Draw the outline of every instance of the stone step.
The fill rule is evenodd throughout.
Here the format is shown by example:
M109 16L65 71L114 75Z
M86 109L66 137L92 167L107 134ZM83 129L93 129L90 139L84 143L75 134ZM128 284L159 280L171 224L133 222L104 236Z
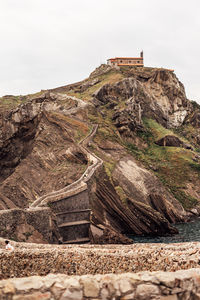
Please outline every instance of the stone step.
M91 213L90 209L84 209L86 210L69 211L71 212L64 213L60 213L56 215L57 222L58 226L64 224L78 221L82 220L89 221L90 219L90 213Z
M72 240L76 240L82 238L89 238L90 224L90 222L85 220L81 220L83 221L70 222L64 223L59 226L58 226L60 234L64 242L65 241Z
M86 220L82 220L80 221L68 222L60 224L58 227L60 228L67 227L75 226L87 224L90 224L90 221Z
M88 238L78 238L80 239L65 241L63 241L63 244L80 244L89 243L90 241L90 239Z
M56 213L56 216L59 216L63 214L79 213L84 212L89 212L92 210L90 209L81 209L79 210L70 210L72 211L69 210Z

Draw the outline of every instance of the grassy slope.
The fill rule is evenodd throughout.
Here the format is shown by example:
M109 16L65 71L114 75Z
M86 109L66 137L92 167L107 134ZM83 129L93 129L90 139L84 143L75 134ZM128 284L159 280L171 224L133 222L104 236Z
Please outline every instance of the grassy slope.
M199 201L186 193L186 183L191 182L191 180L197 177L198 178L200 174L199 171L199 164L193 161L194 152L183 148L171 147L161 147L155 144L154 142L168 134L178 136L177 134L172 131L162 127L162 126L153 120L147 119L143 121L147 131L138 133L141 138L147 142L148 147L142 150L137 149L134 144L130 143L126 145L132 154L137 157L137 159L143 162L146 166L154 171L155 175L159 177L159 178L169 190L182 204L186 209L193 207ZM180 140L181 139L185 141L185 138L179 136Z
M6 96L0 97L0 108L4 110L8 109L12 109L16 107L22 103L26 101L26 97L22 96L13 96L9 95L11 96Z
M123 75L121 74L116 70L113 70L113 69L108 72L104 74L100 75L96 77L99 81L98 83L92 86L91 86L83 92L79 92L79 90L77 89L68 92L69 95L75 96L78 98L83 99L86 101L90 101L92 98L93 93L104 85L110 83L114 83L122 79L123 79Z
M23 103L24 103L33 98L39 96L44 93L44 91L40 91L40 92L32 94L24 95L15 96L13 95L8 95L1 97L0 98L0 109L5 110L9 110L14 108Z

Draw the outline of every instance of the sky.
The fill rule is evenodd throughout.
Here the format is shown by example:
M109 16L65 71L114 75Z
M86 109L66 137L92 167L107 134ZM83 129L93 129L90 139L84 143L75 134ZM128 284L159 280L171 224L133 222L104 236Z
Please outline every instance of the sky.
M102 63L106 63L107 58L125 56L131 57L139 56L141 50L144 50L144 65L150 67L163 67L175 70L177 76L185 86L187 97L200 103L200 62L199 58L200 52L200 0L194 0L100 0L0 0L0 95L23 95L37 92L41 90L53 88L82 80L88 77L91 72Z

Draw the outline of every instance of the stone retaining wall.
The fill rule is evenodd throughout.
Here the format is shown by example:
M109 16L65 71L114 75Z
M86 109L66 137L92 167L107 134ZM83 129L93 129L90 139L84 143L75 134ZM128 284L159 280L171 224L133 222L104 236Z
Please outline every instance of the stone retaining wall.
M105 300L129 300L133 299L140 300L156 299L165 300L196 300L200 299L200 279L199 256L200 243L194 242L190 243L170 244L149 244L117 245L59 245L22 243L10 242L16 249L13 251L6 251L4 240L0 238L0 279L7 279L5 280L0 280L0 299L11 300L34 300L39 299L60 300L76 300L85 299L96 300L100 299ZM176 272L161 272L160 270L164 271L168 270ZM25 278L11 278L14 277L24 277L29 276ZM146 272L138 273L145 270Z
M38 299L49 300L83 300L85 299L96 300L100 299L105 300L147 300L151 299L160 300L196 300L200 299L200 269L191 269L186 271L168 272L155 272L151 273L147 272L139 273L129 273L117 275L111 274L91 276L92 275L78 276L70 276L59 274L50 274L46 277L32 276L34 277L4 280L0 281L0 299L15 300L34 300Z
M49 207L45 208L37 208L21 209L15 208L17 209L1 210L0 213L0 236L9 239L13 239L17 241L26 242L49 243L57 243L60 236L55 222L55 217Z

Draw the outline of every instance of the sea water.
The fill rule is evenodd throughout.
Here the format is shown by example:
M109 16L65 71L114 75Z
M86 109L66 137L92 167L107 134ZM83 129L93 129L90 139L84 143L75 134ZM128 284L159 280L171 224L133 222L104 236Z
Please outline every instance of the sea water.
M200 243L200 218L188 223L181 223L174 225L173 226L177 228L179 231L179 233L174 235L166 236L158 236L154 237L150 236L141 236L129 235L129 237L133 239L136 243L175 243L186 242L199 241Z

